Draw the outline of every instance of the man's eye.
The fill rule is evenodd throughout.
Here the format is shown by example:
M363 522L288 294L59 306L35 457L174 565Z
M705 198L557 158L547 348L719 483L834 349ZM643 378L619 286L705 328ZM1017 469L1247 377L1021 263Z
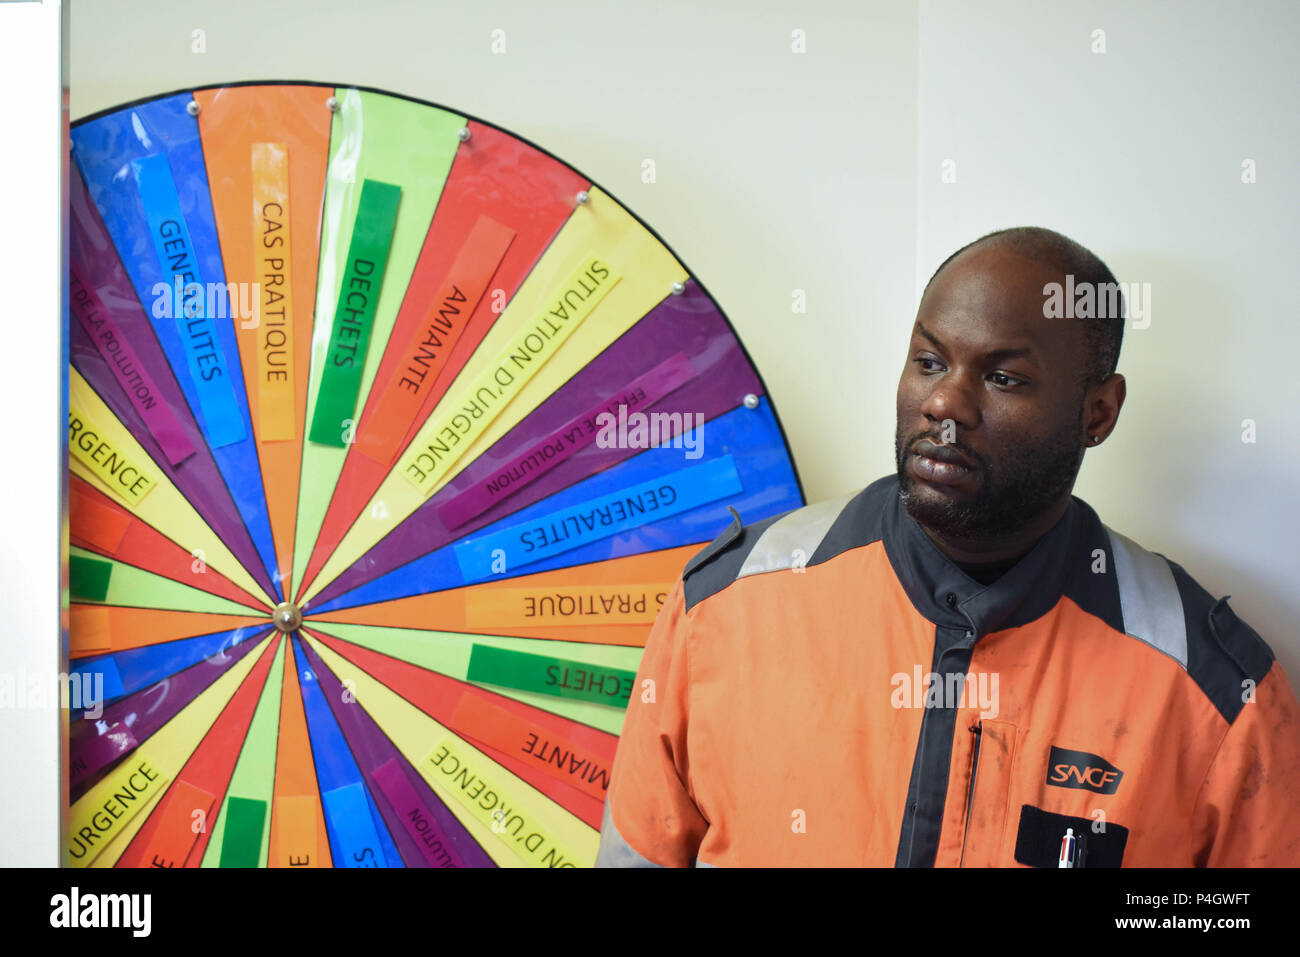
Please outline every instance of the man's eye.
M924 357L920 357L913 361L921 365L921 369L925 372L934 371L942 367L942 363L935 359ZM929 368L924 364L929 363L937 368Z
M994 384L1003 387L1009 387L1023 385L1024 381L1010 376L1001 372L994 372L989 377L994 380Z

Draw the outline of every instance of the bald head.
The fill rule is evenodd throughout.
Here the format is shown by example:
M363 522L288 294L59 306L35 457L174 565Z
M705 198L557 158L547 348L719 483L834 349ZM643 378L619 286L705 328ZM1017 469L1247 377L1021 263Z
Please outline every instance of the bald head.
M1088 284L1096 291L1117 287L1114 275L1104 262L1084 246L1055 231L1039 227L1015 227L990 233L960 248L940 264L926 286L926 292L941 273L958 258L979 249L995 248L1045 266L1059 277L1058 281L1064 284L1066 275L1072 276L1076 289ZM1124 303L1120 296L1118 314L1109 314L1100 309L1098 318L1081 318L1087 354L1082 359L1082 378L1085 385L1101 383L1116 370L1124 328ZM1098 302L1104 304L1106 297L1099 297Z

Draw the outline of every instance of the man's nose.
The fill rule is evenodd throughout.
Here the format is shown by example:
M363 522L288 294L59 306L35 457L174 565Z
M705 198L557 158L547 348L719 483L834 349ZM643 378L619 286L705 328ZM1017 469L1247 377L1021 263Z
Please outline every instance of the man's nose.
M970 377L960 372L950 371L937 381L920 409L926 417L937 422L951 420L962 428L975 428L981 419L975 384L969 381Z

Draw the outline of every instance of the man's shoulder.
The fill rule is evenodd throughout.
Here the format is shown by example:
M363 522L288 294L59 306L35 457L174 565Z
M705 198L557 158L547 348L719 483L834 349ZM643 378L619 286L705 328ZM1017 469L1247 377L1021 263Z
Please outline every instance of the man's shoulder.
M1118 591L1124 632L1160 650L1178 662L1230 724L1236 718L1253 689L1268 672L1275 659L1272 649L1252 627L1240 618L1228 603L1229 596L1216 597L1181 565L1162 554L1147 549L1107 526L1114 576Z
M868 486L845 495L796 508L746 525L736 510L731 508L733 523L688 562L682 574L687 610L746 576L818 564L846 550L870 543L880 537L880 516L891 495L897 497L897 477L885 476Z

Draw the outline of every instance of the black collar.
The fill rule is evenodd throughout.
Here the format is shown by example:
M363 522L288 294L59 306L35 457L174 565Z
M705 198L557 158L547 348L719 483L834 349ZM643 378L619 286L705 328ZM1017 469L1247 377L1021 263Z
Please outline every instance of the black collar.
M896 476L883 504L882 537L886 553L899 580L918 612L938 626L974 632L975 639L1004 628L1014 627L1041 617L1059 601L1068 581L1070 557L1077 553L1083 504L1072 496L1064 515L1017 564L989 586L974 581L937 547L901 504Z

